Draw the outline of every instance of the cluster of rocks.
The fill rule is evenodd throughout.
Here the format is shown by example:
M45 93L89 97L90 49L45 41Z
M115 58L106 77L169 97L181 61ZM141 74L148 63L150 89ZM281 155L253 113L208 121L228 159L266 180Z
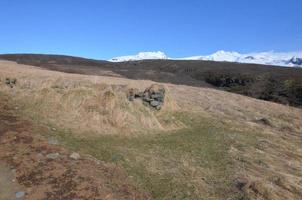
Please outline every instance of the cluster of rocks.
M6 78L5 83L7 85L12 88L16 85L17 81L17 79L15 78L10 79L12 78Z
M128 97L129 101L135 101L133 100L138 98L142 100L146 106L147 105L148 105L158 110L160 110L162 107L164 103L165 95L165 90L164 86L156 84L154 84L149 87L143 92L141 92L137 89L131 88L128 93Z

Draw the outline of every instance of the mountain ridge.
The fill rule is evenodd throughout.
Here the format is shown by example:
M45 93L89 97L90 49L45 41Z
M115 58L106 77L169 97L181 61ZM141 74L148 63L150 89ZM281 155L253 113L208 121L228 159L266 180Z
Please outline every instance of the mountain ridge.
M292 67L302 67L302 52L288 52L286 53L270 51L269 52L249 53L242 54L238 52L234 51L227 51L221 50L212 54L203 56L195 56L179 58L172 58L168 56L162 51L146 52L140 52L136 55L132 55L115 57L107 61L114 62L122 62L144 60L151 60L155 59L164 60L206 60L210 61L231 62L257 64Z

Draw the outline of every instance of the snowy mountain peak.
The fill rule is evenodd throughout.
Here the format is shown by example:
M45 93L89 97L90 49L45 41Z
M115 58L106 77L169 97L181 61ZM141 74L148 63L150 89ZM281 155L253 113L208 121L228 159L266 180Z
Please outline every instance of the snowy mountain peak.
M211 55L205 56L200 56L203 57L203 60L221 61L223 61L236 62L241 55L237 52L230 52L221 50Z
M229 62L248 63L268 65L286 66L291 67L295 66L298 67L302 67L302 52L279 53L271 51L267 52L251 53L243 54L233 51L226 51L220 50L210 55L202 56L197 56L182 58L170 58L164 53L160 51L154 52L141 52L136 55L124 56L113 58L108 61L115 62L135 61L137 60L160 59L186 60L205 60L216 61Z
M138 60L142 60L159 59L168 59L167 55L164 53L160 51L156 51L158 52L141 52L136 55L132 55L126 56L117 57L113 58L110 60L108 61L117 62L134 61Z

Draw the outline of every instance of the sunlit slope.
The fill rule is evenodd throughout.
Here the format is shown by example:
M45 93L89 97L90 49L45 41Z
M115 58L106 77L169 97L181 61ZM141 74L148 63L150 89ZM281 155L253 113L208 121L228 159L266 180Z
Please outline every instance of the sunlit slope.
M14 102L20 105L17 109L26 117L45 126L54 127L58 130L57 137L69 148L90 154L99 159L106 162L113 162L123 167L131 177L155 199L175 199L192 198L196 199L221 198L225 196L250 199L282 199L286 198L295 199L301 197L302 191L301 175L302 167L302 109L286 106L213 89L169 84L163 84L167 90L167 99L162 110L156 111L145 105L139 100L132 102L128 101L126 93L129 88L135 88L143 90L155 82L144 80L132 80L128 79L102 76L90 76L50 71L31 66L21 65L12 62L0 61L1 92L11 96ZM16 84L11 87L6 82L6 78L16 79Z

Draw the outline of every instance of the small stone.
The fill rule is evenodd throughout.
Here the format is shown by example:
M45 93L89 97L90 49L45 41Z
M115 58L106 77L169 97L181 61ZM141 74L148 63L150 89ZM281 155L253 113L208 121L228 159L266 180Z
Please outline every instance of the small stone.
M156 107L160 105L160 102L158 101L154 100L150 102L150 104L152 107Z
M59 157L61 155L58 153L49 153L51 154L47 154L46 157L50 159L55 159Z
M49 138L48 140L48 144L53 145L58 145L59 143L59 141L55 138Z
M147 102L151 102L153 100L147 97L144 97L143 100Z
M70 156L70 158L74 159L75 160L81 159L80 158L80 154L76 153L72 153Z
M24 197L25 196L25 192L21 191L20 191L16 193L16 198L19 199Z
M51 128L52 131L56 131L56 128Z

